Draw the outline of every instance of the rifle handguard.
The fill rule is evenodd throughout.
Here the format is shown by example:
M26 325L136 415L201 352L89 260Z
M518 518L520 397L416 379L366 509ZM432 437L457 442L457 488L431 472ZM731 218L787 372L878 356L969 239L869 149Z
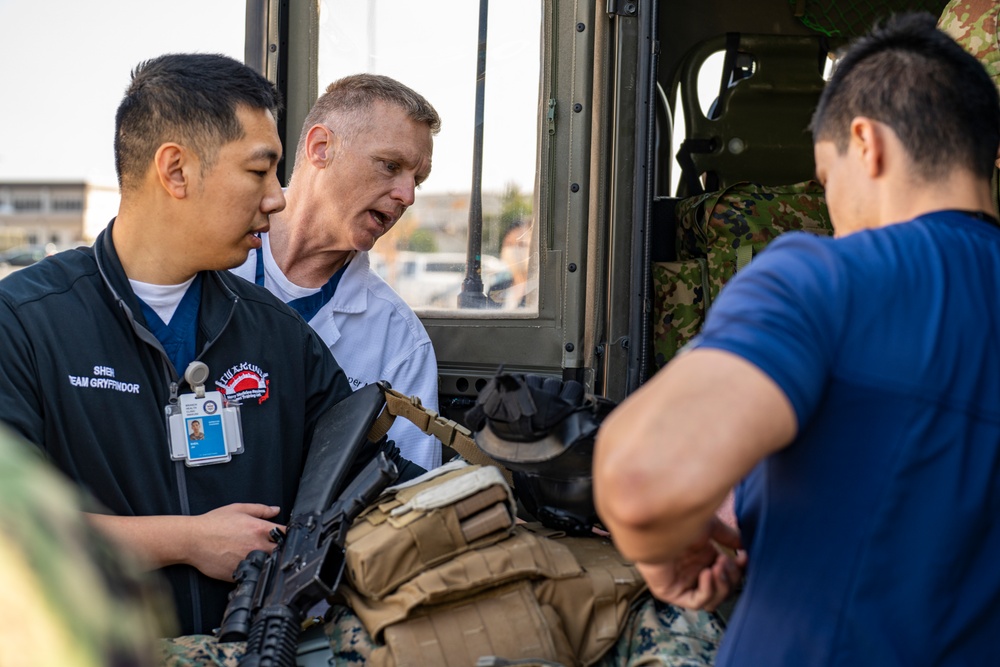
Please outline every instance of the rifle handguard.
M247 645L247 653L239 660L239 667L279 667L294 666L298 640L301 633L301 616L286 605L273 605L261 609L253 621Z

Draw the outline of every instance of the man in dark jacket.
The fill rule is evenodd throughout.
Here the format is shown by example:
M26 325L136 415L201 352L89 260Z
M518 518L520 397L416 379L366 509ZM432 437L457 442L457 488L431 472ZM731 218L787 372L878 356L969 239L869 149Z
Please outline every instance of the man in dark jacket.
M301 318L265 290L229 275L225 270L242 263L268 228L268 218L286 204L275 170L282 151L275 120L280 105L276 90L265 78L235 60L215 55L167 55L138 65L116 115L115 153L121 196L120 212L91 247L63 252L0 281L0 417L46 453L47 457L111 511L88 515L96 527L166 572L185 634L204 633L219 625L236 565L251 549L273 549L268 532L287 521L314 426L322 413L351 392L344 375L325 345ZM203 383L183 379L192 362L206 364L209 370ZM205 439L194 444L185 438L194 417L204 421ZM193 384L203 384L206 397L197 398ZM200 454L208 444L219 449Z

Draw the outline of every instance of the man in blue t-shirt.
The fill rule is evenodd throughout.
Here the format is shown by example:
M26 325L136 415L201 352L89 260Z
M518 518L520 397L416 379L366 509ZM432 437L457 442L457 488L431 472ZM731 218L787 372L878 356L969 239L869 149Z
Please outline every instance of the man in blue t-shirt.
M595 450L595 491L598 510L623 554L638 562L655 596L686 606L713 608L726 598L746 567L746 582L717 661L721 665L904 665L982 664L993 655L1000 628L1000 573L993 563L1000 541L1000 294L1000 229L989 186L1000 140L1000 100L983 67L935 27L930 15L905 15L891 20L849 48L822 96L812 123L818 179L824 184L837 239L790 233L777 241L724 289L701 334L684 353L607 418ZM740 536L721 525L714 514L734 485ZM746 553L715 548L742 545Z

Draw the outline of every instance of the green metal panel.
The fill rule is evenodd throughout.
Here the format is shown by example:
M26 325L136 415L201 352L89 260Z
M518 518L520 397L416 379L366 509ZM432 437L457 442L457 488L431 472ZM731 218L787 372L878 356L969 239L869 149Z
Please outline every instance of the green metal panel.
M285 127L283 141L285 148L285 167L286 181L292 172L299 135L305 118L318 96L317 63L319 11L319 0L298 0L288 3L288 22L287 41L284 47L287 55L285 102ZM330 82L323 82L323 88Z
M301 126L317 96L316 54L318 46L318 0L304 0L293 2L278 0L247 0L245 53L244 62L264 75L279 88L284 100L284 110L279 119L279 130L285 153L283 164L279 171L279 178L286 184L294 164L295 151Z

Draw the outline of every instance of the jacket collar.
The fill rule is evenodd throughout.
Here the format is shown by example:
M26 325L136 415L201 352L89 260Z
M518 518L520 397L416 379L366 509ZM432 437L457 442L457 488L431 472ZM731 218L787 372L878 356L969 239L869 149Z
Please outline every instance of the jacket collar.
M105 230L100 233L94 244L96 262L105 285L141 339L157 347L162 347L147 327L138 300L124 271L112 239L113 219ZM230 320L239 299L226 282L220 271L202 271L202 290L199 314L199 358L204 351L203 346L217 338Z
M142 315L138 299L134 293L122 266L112 239L112 230L116 219L112 219L108 226L99 234L94 244L95 260L105 286L133 326L145 329L145 321ZM137 328L137 332L144 340L146 339Z

